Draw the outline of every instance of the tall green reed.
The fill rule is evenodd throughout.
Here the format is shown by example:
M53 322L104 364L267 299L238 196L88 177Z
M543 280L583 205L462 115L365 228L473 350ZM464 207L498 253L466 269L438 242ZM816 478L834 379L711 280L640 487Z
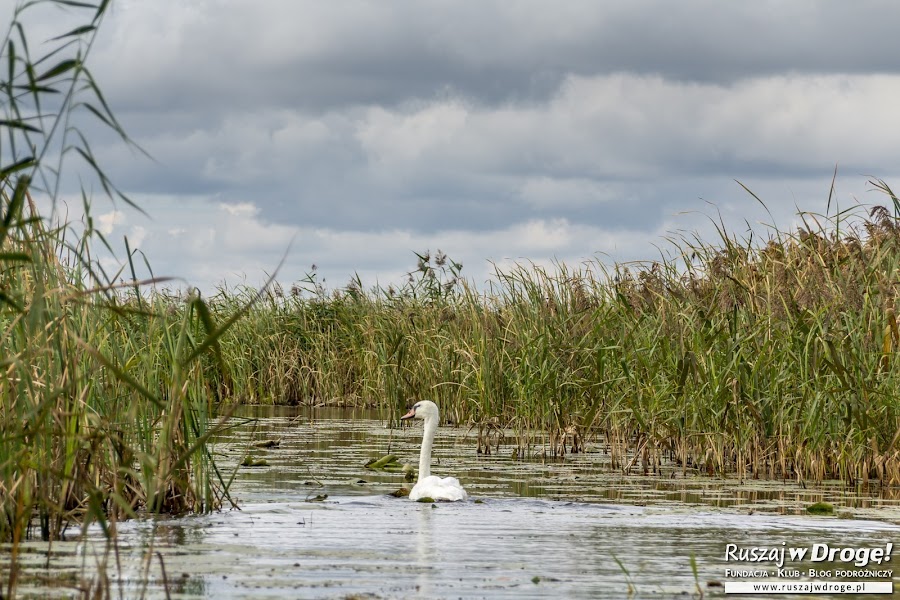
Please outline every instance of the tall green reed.
M365 402L395 412L409 397L435 397L450 420L477 428L479 451L495 451L501 439L513 443L515 454L559 455L582 450L587 438L604 445L618 468L651 472L666 468L752 477L900 481L897 348L900 341L896 313L900 235L897 200L883 181L872 184L887 195L892 205L801 216L803 225L792 232L773 228L769 240L736 236L716 220L717 241L685 236L670 239L669 259L608 267L598 260L575 267L526 265L497 271L486 290L471 288L448 258L423 255L404 286L361 293L358 284L330 293L291 294L251 314L233 340L266 340L264 345L244 343L240 352L247 370L235 387L236 397L266 402ZM290 356L292 377L278 364ZM254 381L253 391L242 391L244 381Z
M98 123L130 142L111 111L86 63L110 2L103 0L95 5L52 0L45 3L25 2L16 8L0 52L7 73L0 80L0 320L0 542L9 543L3 595L14 597L18 578L18 554L21 543L31 536L57 541L71 525L86 527L96 522L112 537L117 521L145 510L156 512L209 511L227 499L227 488L209 453L208 442L223 421L217 417L214 392L203 377L202 358L225 373L225 366L216 360L219 340L233 320L217 326L206 304L197 296L173 304L161 294L145 295L140 288L160 281L117 283L123 273L106 273L93 255L93 244L111 245L93 227L89 195L83 193L84 223L74 224L55 220L65 164L74 157L87 167L86 179L94 181L112 201L133 203L112 184L93 155L85 131ZM22 16L45 5L68 8L79 23L40 47L43 54L33 57Z

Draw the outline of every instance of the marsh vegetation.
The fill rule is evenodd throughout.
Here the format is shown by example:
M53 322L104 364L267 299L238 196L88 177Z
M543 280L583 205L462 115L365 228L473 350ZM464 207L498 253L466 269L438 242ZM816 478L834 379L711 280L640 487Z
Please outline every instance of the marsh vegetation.
M66 163L80 161L85 185L96 185L114 202L131 203L109 180L94 157L86 133L102 126L129 144L86 64L93 42L109 4L61 2L19 4L2 44L2 63L6 71L0 82L0 312L0 543L8 543L9 563L4 565L2 596L15 596L19 547L27 539L59 540L69 528L98 523L112 536L118 522L141 511L175 513L217 510L227 497L227 487L212 461L205 443L217 429L215 410L199 357L213 349L222 329L214 326L204 302L198 297L185 298L176 314L140 288L159 281L120 283L129 273L103 271L94 249L110 245L93 226L90 194L83 190L84 221L66 223L60 198ZM36 11L61 8L73 11L82 24L46 42L29 40L22 19Z
M900 203L886 182L873 180L885 203L840 211L828 199L823 215L803 214L800 228L786 231L773 226L765 239L734 234L717 220L718 239L672 238L668 258L649 263L607 266L602 260L548 268L531 264L496 271L490 282L475 286L464 277L461 265L442 253L423 253L403 285L365 290L358 280L337 291L321 287L313 270L304 282L255 290L222 288L213 297L166 292L164 280L135 281L134 254L125 241L125 268L107 273L97 259L96 249L113 247L92 224L92 186L117 203L130 203L99 166L87 140L98 125L130 144L87 67L91 46L110 4L43 2L84 16L83 23L40 46L28 41L20 7L2 43L0 143L0 542L9 543L12 566L4 593L15 593L17 549L29 537L60 540L68 527L98 523L112 536L119 521L139 513L211 512L229 502L228 481L213 460L208 443L228 425L228 410L241 403L374 405L395 421L411 398L434 398L449 422L472 431L477 453L504 453L519 458L566 456L594 444L609 455L612 470L654 474L663 470L757 478L900 484L900 327L897 323ZM83 222L67 223L59 206L66 164L73 159L83 167Z
M316 286L314 276L286 293L276 287L220 341L225 371L208 368L206 377L232 402L307 404L327 403L376 405L399 415L408 398L435 398L452 423L476 429L478 451L553 456L582 451L587 442L601 442L612 455L614 468L656 473L664 463L708 474L734 473L743 478L900 482L897 291L900 255L900 203L884 181L873 180L889 204L850 210L801 215L804 224L793 232L774 229L768 239L740 238L717 221L718 240L671 239L671 260L606 267L602 261L547 269L532 264L497 272L487 288L474 288L461 275L461 265L440 253L422 255L404 286L363 292L358 284L329 293ZM240 291L222 291L210 305L222 319L247 301Z

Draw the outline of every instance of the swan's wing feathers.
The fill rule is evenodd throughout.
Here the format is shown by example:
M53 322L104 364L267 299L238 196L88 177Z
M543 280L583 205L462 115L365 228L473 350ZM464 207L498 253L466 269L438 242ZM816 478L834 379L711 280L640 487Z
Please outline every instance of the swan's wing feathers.
M452 477L442 478L435 476L431 476L419 481L414 487L409 496L410 500L417 500L421 498L429 497L435 500L452 501L466 500L469 497L457 479Z
M468 496L457 478L452 477L448 477L439 480L439 486L441 490L442 499L453 501L466 500Z

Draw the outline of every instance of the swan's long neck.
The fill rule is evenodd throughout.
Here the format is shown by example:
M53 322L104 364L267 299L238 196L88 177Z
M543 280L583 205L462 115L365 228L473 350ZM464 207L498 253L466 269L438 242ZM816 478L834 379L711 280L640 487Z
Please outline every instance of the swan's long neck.
M424 422L424 428L423 437L420 454L418 479L421 480L430 476L431 456L433 443L438 424L438 418L429 415Z

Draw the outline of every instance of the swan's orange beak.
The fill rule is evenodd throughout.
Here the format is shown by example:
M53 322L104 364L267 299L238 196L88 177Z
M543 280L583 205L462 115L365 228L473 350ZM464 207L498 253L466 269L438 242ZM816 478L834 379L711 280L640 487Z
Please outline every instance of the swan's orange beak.
M410 407L409 412L404 415L404 416L400 417L401 420L405 420L410 419L415 417L416 412L414 407Z

